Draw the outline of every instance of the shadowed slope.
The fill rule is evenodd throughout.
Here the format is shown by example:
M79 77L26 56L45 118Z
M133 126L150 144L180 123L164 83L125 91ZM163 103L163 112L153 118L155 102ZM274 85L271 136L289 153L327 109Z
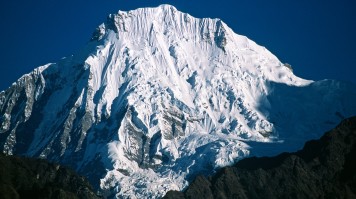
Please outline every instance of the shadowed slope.
M74 199L78 198L93 199L99 198L94 192L88 181L85 178L78 175L73 171L61 166L49 163L44 160L10 156L5 156L0 153L0 198L13 198L11 199L20 198L67 198Z
M202 198L206 199L211 198L356 198L356 173L354 169L356 165L356 116L343 121L334 129L328 132L319 140L315 140L307 142L302 150L294 153L284 153L274 157L266 158L267 157L259 158L253 157L242 160L232 167L227 167L220 170L216 175L207 178L202 176L197 177L185 191L184 193L173 191L168 192L165 198Z

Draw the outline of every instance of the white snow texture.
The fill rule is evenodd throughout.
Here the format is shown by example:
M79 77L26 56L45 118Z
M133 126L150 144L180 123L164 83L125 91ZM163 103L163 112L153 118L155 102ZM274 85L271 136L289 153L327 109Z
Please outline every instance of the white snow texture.
M356 113L356 91L353 85L331 80L315 82L298 78L268 50L245 37L234 33L221 19L195 18L169 5L162 5L155 8L144 8L110 15L107 21L98 27L89 43L79 52L56 63L45 65L22 77L7 90L0 93L1 128L0 133L4 142L3 151L8 154L20 154L48 159L69 165L89 178L106 198L159 198L170 190L182 190L195 176L212 174L216 169L233 163L250 155L273 155L280 152L298 150L306 140L318 138L342 119ZM27 139L21 142L21 136Z

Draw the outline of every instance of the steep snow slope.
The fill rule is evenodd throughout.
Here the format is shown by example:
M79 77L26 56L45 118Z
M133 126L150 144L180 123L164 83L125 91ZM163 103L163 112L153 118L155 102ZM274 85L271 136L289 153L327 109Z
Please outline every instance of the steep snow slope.
M326 133L319 139L306 142L302 150L291 153L283 153L273 157L245 158L234 165L222 168L212 176L207 177L199 176L192 181L184 192L171 191L167 193L164 199L212 199L216 198L263 199L288 198L303 199L326 198L356 198L356 173L354 169L356 166L356 117L352 117L342 121L338 126Z
M163 5L156 8L146 8L110 15L105 23L98 27L89 43L79 52L56 63L45 65L22 77L7 90L0 93L0 139L2 150L6 153L45 158L69 165L88 177L107 197L158 197L173 189L182 190L197 174L212 173L215 168L231 164L250 154L267 155L302 147L304 141L319 137L321 133L337 124L341 119L356 113L356 90L353 85L327 80L319 82L308 81L297 77L269 51L243 36L237 35L219 19L197 19L168 5Z

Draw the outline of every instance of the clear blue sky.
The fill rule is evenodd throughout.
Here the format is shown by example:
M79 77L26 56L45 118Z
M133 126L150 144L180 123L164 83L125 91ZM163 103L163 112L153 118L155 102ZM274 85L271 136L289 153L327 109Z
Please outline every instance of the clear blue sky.
M295 74L303 78L316 80L325 79L335 79L356 82L356 0L293 0L289 1L283 0L232 0L228 1L222 0L211 1L207 0L182 0L170 1L148 0L28 0L2 0L0 4L0 90L5 89L22 75L29 72L38 66L51 62L55 62L61 58L73 54L89 40L93 31L100 23L104 22L108 14L115 13L119 10L129 10L141 7L156 6L164 3L173 5L180 11L189 13L196 17L220 18L237 33L244 35L264 46L277 56L281 61L290 63L294 69Z

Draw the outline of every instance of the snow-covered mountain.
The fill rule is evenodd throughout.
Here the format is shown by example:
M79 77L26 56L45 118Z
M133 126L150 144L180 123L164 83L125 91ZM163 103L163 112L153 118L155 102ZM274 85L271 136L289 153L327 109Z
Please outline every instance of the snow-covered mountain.
M244 157L251 155L269 155L301 148L306 140L320 137L322 133L333 127L342 119L356 114L356 90L354 85L330 80L315 82L296 77L288 66L283 64L268 50L245 37L234 33L221 19L195 18L167 4L154 8L146 8L109 15L107 21L98 27L89 43L76 54L38 68L22 77L8 89L0 93L0 136L1 150L6 153L45 158L70 166L88 177L107 197L137 198L160 197L170 190L182 190L197 174L210 174L217 168L231 164Z

